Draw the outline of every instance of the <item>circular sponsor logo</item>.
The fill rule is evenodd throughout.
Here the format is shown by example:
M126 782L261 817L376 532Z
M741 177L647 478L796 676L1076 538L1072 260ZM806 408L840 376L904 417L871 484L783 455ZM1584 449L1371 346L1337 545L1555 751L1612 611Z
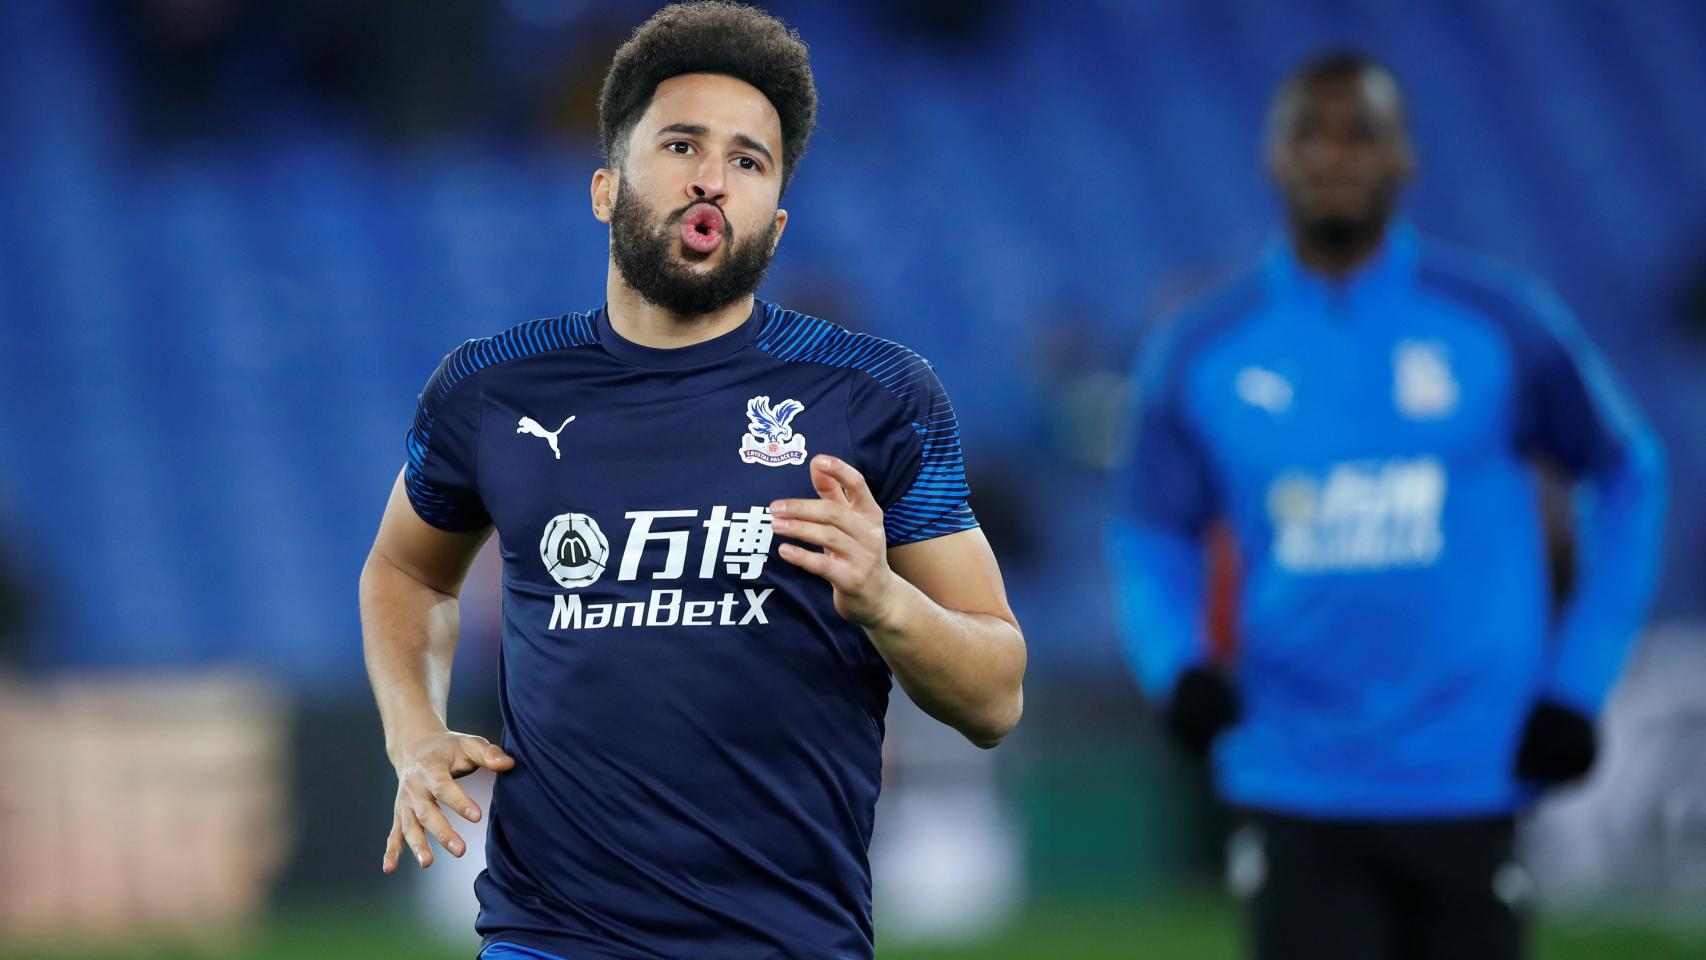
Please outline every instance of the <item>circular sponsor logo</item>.
M1307 475L1291 472L1287 472L1274 480L1269 488L1266 505L1271 521L1280 526L1309 523L1314 519L1319 507L1320 494L1317 483Z
M559 585L566 588L586 587L596 581L604 570L609 552L608 540L596 522L589 516L579 513L565 513L552 518L546 525L540 544L541 558L548 572Z

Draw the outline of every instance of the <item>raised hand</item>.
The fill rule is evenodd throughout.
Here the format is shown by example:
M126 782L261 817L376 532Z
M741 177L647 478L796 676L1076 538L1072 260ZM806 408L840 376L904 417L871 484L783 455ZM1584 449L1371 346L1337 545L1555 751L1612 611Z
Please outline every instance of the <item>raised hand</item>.
M482 811L454 781L480 767L500 772L512 769L515 761L500 748L479 736L440 730L401 745L392 758L399 781L393 816L382 865L383 873L394 873L405 841L422 868L430 867L434 859L427 835L434 836L443 848L459 859L466 851L466 844L451 826L440 807L441 802L470 822L478 822Z
M779 555L785 560L827 580L833 588L836 611L846 619L872 629L886 621L899 577L889 568L882 512L861 473L843 460L820 454L810 462L811 481L820 499L783 499L770 504L775 533L822 549L817 551L786 543L780 546Z

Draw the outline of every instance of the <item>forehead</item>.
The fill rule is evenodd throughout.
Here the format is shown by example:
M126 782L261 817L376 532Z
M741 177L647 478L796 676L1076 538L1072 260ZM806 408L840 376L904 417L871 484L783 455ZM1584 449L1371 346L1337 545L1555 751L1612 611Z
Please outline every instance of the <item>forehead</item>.
M736 78L718 74L694 73L669 78L658 85L651 101L638 123L639 136L650 137L663 127L675 124L693 124L708 127L712 133L726 135L743 134L757 140L779 155L781 146L781 130L779 114L766 96L754 86Z
M1316 120L1326 118L1367 119L1383 126L1397 127L1401 125L1402 109L1396 91L1391 84L1378 75L1365 73L1355 75L1341 74L1302 79L1294 85L1285 98L1282 109L1283 119L1290 124L1307 118Z

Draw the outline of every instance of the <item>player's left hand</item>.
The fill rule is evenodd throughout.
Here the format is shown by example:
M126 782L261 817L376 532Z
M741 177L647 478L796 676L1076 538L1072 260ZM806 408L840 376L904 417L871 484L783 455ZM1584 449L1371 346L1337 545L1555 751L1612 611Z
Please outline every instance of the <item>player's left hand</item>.
M1597 756L1597 736L1592 719L1574 708L1552 700L1540 700L1530 711L1521 736L1515 764L1517 777L1544 785L1563 785L1582 778L1591 770Z
M833 588L835 607L842 617L867 628L877 627L888 620L888 606L899 591L894 589L898 576L889 568L882 512L861 473L846 462L829 455L817 455L809 465L812 483L820 499L783 499L770 504L775 533L822 549L818 552L785 542L778 548L781 558L827 580Z

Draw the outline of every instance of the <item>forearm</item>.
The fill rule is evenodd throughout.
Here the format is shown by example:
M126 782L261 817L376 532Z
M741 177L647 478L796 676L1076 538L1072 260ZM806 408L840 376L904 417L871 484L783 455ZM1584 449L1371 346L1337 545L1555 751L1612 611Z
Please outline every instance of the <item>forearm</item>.
M366 666L385 731L387 752L393 755L398 744L420 733L445 728L452 661L459 631L459 606L457 597L426 585L380 557L369 557L360 580L360 603Z
M1597 711L1616 680L1643 621L1656 586L1666 498L1662 454L1655 444L1634 446L1629 457L1584 486L1576 527L1578 567L1575 588L1562 619L1557 655L1549 684L1549 694L1591 715Z
M867 627L867 634L905 691L930 716L960 731L977 746L988 748L996 745L1017 725L1023 709L1022 682L1027 657L1022 634L1014 622L992 614L968 613L948 609L933 601L920 589L897 576L892 613L878 626Z
M1180 675L1208 659L1203 614L1204 551L1196 537L1123 518L1110 526L1107 543L1109 564L1115 580L1117 625L1127 659L1147 695L1154 700L1166 700Z

